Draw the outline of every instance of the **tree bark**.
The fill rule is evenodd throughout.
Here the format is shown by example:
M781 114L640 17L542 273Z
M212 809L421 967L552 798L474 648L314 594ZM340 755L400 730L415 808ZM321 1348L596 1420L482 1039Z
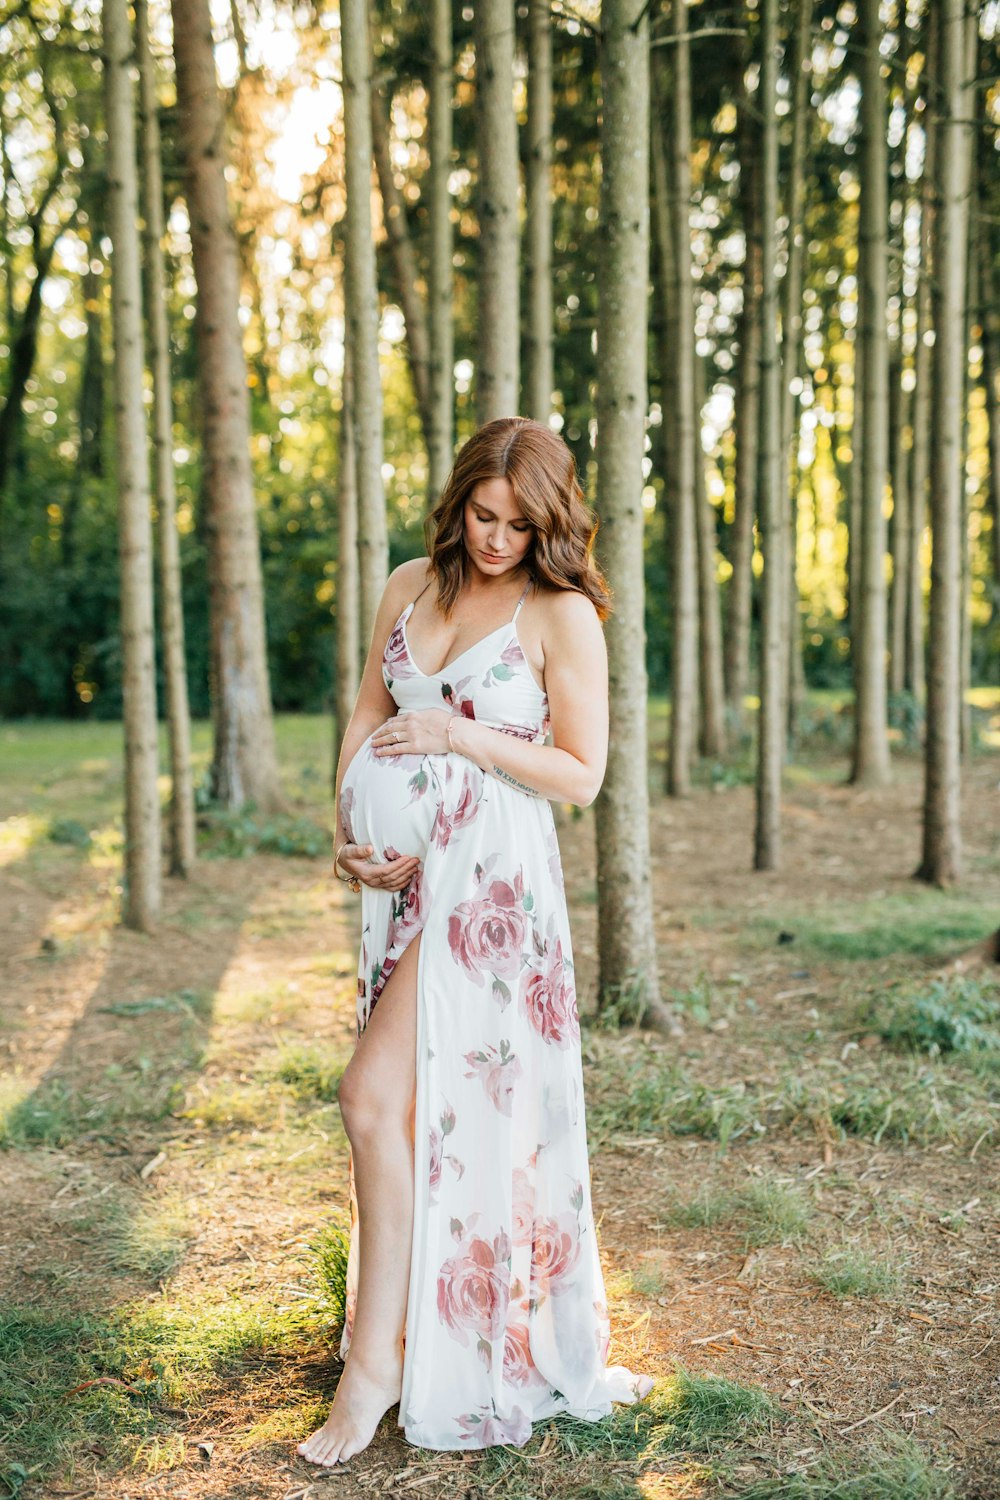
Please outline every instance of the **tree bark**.
M595 804L599 917L599 1005L625 992L655 1016L666 1012L660 999L651 893L647 753L647 682L645 662L642 471L647 394L646 347L649 242L648 181L649 102L649 30L644 0L606 0L602 10L601 78L602 94L600 215L601 239L598 326L598 502L601 556L617 604L607 626L611 701L615 704L615 732L611 739L605 781Z
M740 165L739 194L746 241L743 275L743 300L738 329L739 359L735 405L735 506L732 533L732 573L729 583L724 665L730 718L740 730L745 722L745 699L749 688L753 578L754 527L757 508L757 471L759 452L760 402L762 226L760 216L760 135L743 81L738 108L738 130Z
M125 779L125 839L122 920L126 926L151 933L161 910L160 817L157 784L157 720L153 634L153 584L151 507L146 456L146 433L143 401L144 369L134 110L130 69L132 45L126 0L103 0L104 85L108 146L108 228L114 249L111 264L121 603Z
M203 501L208 535L212 650L211 667L214 750L211 778L214 799L235 810L250 801L265 811L282 808L268 677L262 575L250 453L250 421L246 366L238 317L239 295L237 250L229 210L221 142L224 132L222 104L215 71L214 49L208 0L172 0L179 136L184 164L195 276L198 289L195 324L203 455Z
M938 100L931 128L937 133L934 238L933 320L936 334L933 349L933 398L931 420L932 551L922 860L916 874L923 880L943 887L958 881L961 872L960 779L961 588L962 432L964 377L964 321L967 256L969 167L964 0L940 0L939 21L940 66Z
M551 414L554 372L552 268L552 51L551 20L548 0L529 0L527 157L525 246L528 293L528 320L524 335L526 366L524 385L527 411L537 420L547 424Z
M388 573L388 532L382 472L383 454L383 410L378 351L379 306L371 215L372 158L372 61L369 28L369 9L363 0L341 0L344 107L346 199L345 228L345 278L349 332L353 355L355 455L357 469L361 630L364 640L369 642Z
M171 774L169 869L173 876L188 877L196 858L195 810L191 761L191 733L186 671L185 640L173 456L173 408L167 301L168 295L162 249L165 236L160 134L154 58L150 51L148 0L136 0L136 58L139 68L144 231L149 349L153 386L153 439L157 508L160 594L163 619L161 627Z
M980 214L978 241L983 358L982 369L985 411L987 421L989 509L992 524L991 529L994 600L994 616L1000 611L1000 304L997 297L988 221ZM986 175L983 171L980 176L980 194L986 189Z
M338 542L336 597L335 727L333 760L331 770L331 790L335 792L341 745L356 700L362 667L361 655L363 648L359 626L358 533L356 467L353 425L354 391L352 350L349 335L349 328L345 328L339 455L340 459L337 496Z
M762 0L762 59L759 98L762 123L761 220L762 225L761 384L759 493L764 564L762 599L760 684L754 864L757 870L774 870L780 862L780 802L787 716L785 698L787 671L784 639L787 629L788 534L787 488L781 454L780 407L780 377L777 334L778 291L775 270L778 191L777 82L778 21L776 0Z
M802 297L804 250L805 172L813 115L808 96L811 73L812 0L798 0L791 64L792 82L792 142L787 192L788 255L783 287L782 328L782 420L781 443L788 473L789 499L789 628L788 652L789 676L787 690L789 742L793 741L805 690L801 613L797 569L798 509L798 401L792 386L800 374L802 346Z
M852 621L852 646L857 655L854 747L851 780L858 785L879 786L890 780L887 714L885 550L886 546L885 489L888 470L888 439L887 230L888 223L887 180L886 94L881 74L879 0L859 0L859 39L863 55L862 73L859 254L859 328L864 387L861 522L862 533L859 559L858 618Z
M406 354L417 408L426 445L429 451L432 421L429 370L430 364L428 318L418 286L418 271L416 255L409 233L405 204L394 180L390 147L391 118L390 114L391 98L382 87L373 86L371 98L373 147L390 255L406 328Z
M452 463L454 417L453 242L451 193L449 187L453 136L452 105L453 86L452 23L451 0L431 0L431 73L429 115L429 225L430 247L429 288L429 336L431 424L429 442L428 513L438 501Z
M890 652L890 691L898 696L907 690L907 608L909 600L908 586L912 540L912 521L908 482L908 454L905 438L909 426L910 398L902 383L902 347L890 367L890 460L893 501L892 524L892 570Z
M675 488L671 508L671 542L673 577L670 729L667 762L667 792L676 797L690 795L691 763L696 741L698 702L698 572L695 477L697 435L694 390L694 295L691 268L690 204L691 200L691 107L690 44L687 38L687 8L683 3L671 6L672 34L676 43L671 48L672 68L669 189L674 281L670 296L676 311L676 347L674 355L679 373L675 391L674 434L676 446ZM659 53L654 54L655 76L660 72Z
M478 303L478 364L476 384L477 422L482 425L496 418L519 414L519 379L520 303L518 253L518 204L519 164L516 119L513 102L513 71L515 25L513 0L476 0L474 22L476 66L476 133L479 170L477 203L479 224Z

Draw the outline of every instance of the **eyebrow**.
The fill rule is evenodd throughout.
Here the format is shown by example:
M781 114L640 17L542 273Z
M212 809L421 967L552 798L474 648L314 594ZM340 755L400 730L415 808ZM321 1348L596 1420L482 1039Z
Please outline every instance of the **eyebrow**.
M477 510L482 511L494 518L497 518L497 513L493 512L485 505L478 502L472 501L473 505ZM512 519L511 524L531 524L527 517L519 516Z

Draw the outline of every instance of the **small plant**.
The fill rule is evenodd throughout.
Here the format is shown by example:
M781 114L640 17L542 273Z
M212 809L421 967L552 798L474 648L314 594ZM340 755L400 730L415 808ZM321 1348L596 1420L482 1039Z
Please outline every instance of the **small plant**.
M898 1295L903 1290L904 1276L900 1267L879 1259L856 1246L844 1249L829 1251L812 1276L818 1285L838 1297L848 1296L886 1298Z
M878 1032L882 1039L897 1047L934 1054L986 1051L1000 1053L1000 987L968 978L937 981L917 994L906 993L876 1004Z
M309 1248L314 1271L320 1287L320 1297L325 1308L332 1314L334 1331L343 1327L346 1307L347 1268L350 1240L350 1229L348 1224L341 1222L325 1225L310 1243Z
M346 1066L342 1061L336 1060L323 1050L315 1047L300 1044L283 1048L276 1069L276 1076L283 1082L291 1086L296 1097L300 1099L316 1099L330 1104L337 1100L340 1081Z
M762 1480L740 1492L740 1500L956 1500L957 1492L950 1477L934 1469L916 1443L908 1437L888 1432L865 1451L838 1454L828 1450L814 1463L800 1471Z

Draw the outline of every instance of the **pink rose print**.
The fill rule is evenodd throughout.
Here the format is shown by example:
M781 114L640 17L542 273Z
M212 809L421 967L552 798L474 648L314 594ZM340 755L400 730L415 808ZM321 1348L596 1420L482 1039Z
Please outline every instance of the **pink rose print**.
M520 1000L529 1021L546 1043L566 1048L580 1039L579 1019L573 978L564 956L561 939L550 940L554 923L550 918L550 935L546 940L542 951L523 972L521 979Z
M511 994L503 979L517 977L527 926L523 888L523 876L520 868L512 881L500 877L489 879L487 870L499 856L491 854L485 870L478 862L475 867L477 889L473 897L460 903L450 915L448 923L448 941L454 960L464 968L478 985L482 986L484 972L494 975L494 995L505 1008Z
M429 1199L433 1203L437 1202L437 1191L440 1185L443 1160L447 1160L459 1179L464 1174L464 1164L455 1156L443 1153L443 1144L445 1139L454 1129L456 1118L455 1112L451 1106L446 1104L439 1118L440 1130L431 1126L430 1135Z
M567 1275L578 1262L580 1254L580 1232L576 1217L564 1214L554 1218L536 1220L533 1227L531 1263L531 1279L532 1299L536 1306L541 1299L537 1294L547 1292L556 1295L567 1290L571 1284Z
M483 792L483 773L477 768L467 768L463 771L462 786L456 803L451 811L446 810L444 798L440 799L430 837L432 843L439 849L445 850L455 834L473 822L478 812Z
M413 663L409 655L405 633L404 611L397 620L383 653L383 675L387 689L391 690L392 682L416 675Z
M508 1418L502 1420L496 1412L495 1405L491 1408L481 1407L475 1412L461 1415L457 1419L458 1424L463 1430L461 1436L470 1438L469 1447L486 1447L506 1444L520 1447L527 1443L532 1434L532 1423L527 1413L516 1406Z
M444 699L455 712L472 719L476 719L474 700L463 693L466 684L472 681L471 677L467 676L457 680L455 686L447 682L441 683L441 692Z
M392 892L392 903L386 939L386 950L396 947L405 947L410 938L422 930L426 919L426 903L424 897L423 866L415 872L407 885L397 892ZM383 855L387 861L398 857L397 853L386 850Z
M441 1265L437 1280L437 1304L439 1320L459 1343L468 1347L470 1333L477 1336L478 1352L490 1368L492 1360L492 1343L498 1339L504 1328L509 1300L511 1242L504 1229L490 1239L482 1237L474 1228L481 1215L474 1212L465 1225L455 1218L451 1222L452 1233L457 1242L456 1252Z
M528 1322L508 1323L505 1332L503 1370L505 1379L515 1386L544 1383L544 1378L537 1369L531 1354Z
M478 1076L488 1096L501 1114L511 1117L515 1081L523 1075L519 1058L511 1052L509 1040L502 1039L499 1052L490 1044L486 1051L470 1051L463 1056L471 1068L463 1075L467 1078Z
M340 813L345 833L350 842L354 843L358 842L352 830L351 820L354 808L354 788L351 784L342 788L340 807Z
M482 679L483 688L489 688L496 681L509 681L513 676L513 668L520 661L524 660L522 651L518 642L514 639L503 651L497 661L492 664Z
M515 1168L512 1174L512 1221L513 1244L517 1246L530 1245L532 1237L534 1198L534 1191L531 1178L524 1168ZM534 1167L534 1157L530 1164Z

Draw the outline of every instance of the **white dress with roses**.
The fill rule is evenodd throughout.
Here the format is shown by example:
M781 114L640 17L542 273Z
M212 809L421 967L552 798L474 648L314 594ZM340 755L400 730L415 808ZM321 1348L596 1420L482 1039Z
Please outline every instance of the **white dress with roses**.
M641 1378L620 1365L607 1366L609 1323L591 1203L579 1030L569 925L558 842L550 803L498 780L458 753L375 757L367 739L346 769L341 790L341 818L354 841L374 844L377 859L416 853L423 863L404 891L382 891L363 885L357 1021L359 1036L403 950L418 932L414 1217L399 1420L409 1443L441 1451L528 1442L534 1422L562 1410L589 1421L609 1415L612 1401L633 1402L641 1396ZM549 729L547 700L522 653L515 625L523 594L513 618L431 676L418 669L410 652L405 627L415 600L401 613L383 653L383 678L400 711L446 706L510 734L540 743ZM351 1163L351 1233L342 1357L350 1344L359 1270L358 1214Z

